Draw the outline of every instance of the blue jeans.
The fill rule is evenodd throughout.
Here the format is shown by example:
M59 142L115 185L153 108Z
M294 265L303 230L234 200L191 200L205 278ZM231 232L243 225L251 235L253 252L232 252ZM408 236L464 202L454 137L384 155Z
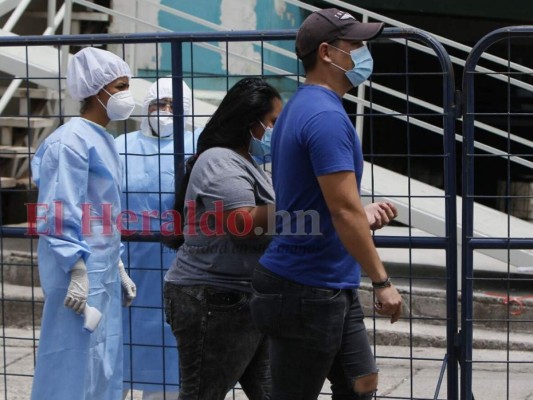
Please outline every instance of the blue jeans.
M269 337L270 345L270 362L272 374L272 400L316 400L326 379L331 382L332 398L336 400L345 399L372 399L372 393L359 394L352 391L355 379L378 372L370 347L356 290L346 290L309 287L285 279L261 267L254 271L252 282L253 295L251 302L252 315L259 329Z
M249 307L250 294L206 286L180 286L166 282L164 290L165 294L165 310L167 319L177 340L180 363L180 400L222 400L238 381L247 396L251 400L270 400L270 374L268 358L268 343L266 337L254 326Z

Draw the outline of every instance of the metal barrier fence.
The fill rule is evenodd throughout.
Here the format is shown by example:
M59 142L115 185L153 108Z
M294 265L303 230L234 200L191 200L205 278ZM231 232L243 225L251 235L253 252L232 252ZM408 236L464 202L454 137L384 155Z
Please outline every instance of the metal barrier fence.
M459 390L456 340L458 325L455 132L454 77L449 58L441 44L422 31L386 28L380 39L369 44L375 59L375 70L371 81L358 97L347 95L345 105L351 117L361 119L366 168L362 191L365 203L384 198L397 204L401 215L398 223L375 233L375 241L392 277L402 293L406 305L402 321L390 328L387 320L374 313L371 286L365 278L360 292L377 361L381 369L381 382L377 398L457 399ZM17 156L27 163L38 144L27 131L35 128L36 119L49 127L55 127L77 112L62 94L64 86L64 51L73 46L112 46L117 54L126 58L133 47L143 45L143 51L152 51L158 61L161 51L172 58L171 71L157 69L133 76L132 90L144 80L152 81L168 73L173 77L175 139L173 153L160 153L159 157L173 155L176 187L180 181L185 154L185 121L188 117L191 131L205 122L225 91L243 76L262 76L279 88L285 100L304 79L299 65L294 58L282 69L270 66L264 43L278 40L292 49L295 31L249 32L23 37L0 38L0 46L6 53L12 48L22 48L24 56L16 77L24 81L21 98L28 104L25 110L8 109L0 118L0 126L8 125L13 118L19 118L26 140L18 143ZM36 238L27 236L25 203L35 202L36 191L28 171L22 168L14 187L0 184L0 202L3 208L0 217L1 306L2 320L1 337L3 344L0 369L0 389L8 400L28 397L39 338L40 315L43 299L38 283L35 254ZM198 50L207 46L217 48L230 72L233 64L244 57L233 55L231 45L236 42L249 44L259 56L256 70L217 75L195 72L195 66L202 62L204 55ZM174 343L163 342L161 346L135 340L134 331L125 336L125 354L131 354L133 348L163 347L167 357L177 356ZM416 95L440 105L440 109L428 111L409 102L410 93L423 87L431 87L430 93ZM49 89L46 102L55 101L55 108L37 112L34 108L37 83ZM183 115L182 95L181 78L189 83L195 100L191 115ZM144 117L137 113L131 121L108 125L115 136L137 129L134 120ZM397 87L405 92L390 98L373 88L373 84ZM53 67L40 65L33 55L44 48ZM415 41L433 52L420 54L403 44ZM142 309L162 312L162 304L143 306L134 304L128 312ZM126 242L159 240L138 235L124 238ZM161 286L165 267L155 271L156 285ZM172 195L174 188L159 187L158 196ZM230 396L242 399L242 393L237 387ZM14 78L12 73L0 77L4 82ZM162 258L166 249L160 246L157 257ZM161 377L162 381L141 383L167 383L167 377ZM132 374L125 384L136 383ZM133 390L128 398L140 398ZM3 160L2 176L7 169ZM14 155L14 149L2 153ZM215 87L218 91L206 90Z
M466 62L463 79L464 113L463 171L462 294L461 340L462 344L461 399L480 399L476 388L483 382L490 385L493 399L527 399L533 391L531 376L533 369L533 347L527 338L533 326L532 300L533 264L533 185L531 143L531 126L530 91L514 89L511 82L531 82L533 69L513 72L511 68L513 61L531 69L532 61L524 56L533 43L533 26L505 28L489 33L475 45ZM483 140L486 135L474 124L490 121L506 133L494 146L502 150L492 153L474 149L474 142ZM498 68L490 75L499 75L500 79L496 84L491 78L491 98L487 99L482 91L490 77L481 67L483 54L490 50L508 61L508 66ZM492 272L482 268L481 252L491 251L499 263ZM477 204L489 205L502 211L500 216L488 216ZM500 352L487 353L491 340L500 340ZM488 330L499 332L497 336L487 334ZM481 187L480 180L491 182ZM491 376L487 376L486 370L494 371Z

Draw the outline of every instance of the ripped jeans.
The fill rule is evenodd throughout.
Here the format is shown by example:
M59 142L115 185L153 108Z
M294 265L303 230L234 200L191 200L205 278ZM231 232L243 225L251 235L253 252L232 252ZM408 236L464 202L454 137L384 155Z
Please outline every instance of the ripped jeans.
M266 338L254 325L249 308L250 294L207 286L179 286L166 281L164 290L166 318L177 340L180 362L180 400L222 400L238 381L249 400L270 400L270 374L268 358L268 343Z
M332 400L350 400L373 399L373 393L355 393L353 387L355 380L378 372L368 339L364 321L364 316L359 302L356 290L345 290L309 287L287 280L262 267L258 267L254 272L252 282L253 296L250 304L253 317L259 329L269 337L270 345L270 360L272 375L272 400L316 400L321 390L326 378L331 382Z

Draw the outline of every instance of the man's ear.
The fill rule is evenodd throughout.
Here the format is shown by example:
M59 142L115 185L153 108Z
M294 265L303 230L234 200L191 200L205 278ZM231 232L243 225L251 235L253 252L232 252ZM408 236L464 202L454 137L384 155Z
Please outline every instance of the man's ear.
M329 63L333 62L330 56L330 47L327 42L322 42L319 46L317 52L317 57L324 62Z

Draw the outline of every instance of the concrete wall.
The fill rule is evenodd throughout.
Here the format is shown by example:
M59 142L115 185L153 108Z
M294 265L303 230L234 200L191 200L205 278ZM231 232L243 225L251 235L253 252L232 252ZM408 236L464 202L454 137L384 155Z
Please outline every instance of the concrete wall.
M220 26L227 30L297 29L305 15L301 10L280 0L197 0L193 1L161 0L159 4L176 9ZM219 76L234 75L254 75L261 74L261 61L294 72L296 68L296 62L267 50L262 50L260 43L231 43L227 46L230 54L226 57L226 43L209 43L223 51L219 52L196 45L184 45L183 52L184 73L190 75L192 70L197 75ZM125 0L114 0L113 9L176 32L208 32L212 29L162 11L158 11L150 4ZM154 45L136 45L136 49L127 49L127 61L136 69L138 74L152 74L155 69L168 73L171 69L171 53L169 44L159 45L157 52ZM110 28L111 33L146 32L156 31L155 29L120 18L114 18ZM195 79L195 86L200 89L204 88L225 90L226 83L224 79ZM291 51L295 51L293 42L272 43Z

